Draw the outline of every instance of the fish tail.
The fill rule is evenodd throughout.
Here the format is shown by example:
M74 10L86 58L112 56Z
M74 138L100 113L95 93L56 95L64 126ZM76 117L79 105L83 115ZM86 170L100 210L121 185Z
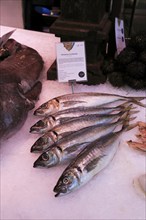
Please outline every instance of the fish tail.
M124 107L124 109L119 112L119 115L122 115L128 112L132 109L133 109L133 104L129 104L129 105Z
M122 109L127 109L125 108L129 107L129 101L127 101L117 106L118 107L120 107ZM131 105L130 103L131 109L136 109L136 106L133 106L132 102ZM128 106L127 107L127 105L128 105ZM115 106L115 108L116 108L116 107Z
M138 105L139 106L146 108L146 104L143 104L142 102L140 102L141 100L145 99L145 97L143 97L143 99L141 97L138 97L142 99L139 99L137 98L137 99L136 98L132 98L129 100L129 102L132 102L134 104ZM138 99L138 100L137 99Z
M130 120L124 120L121 130L122 131L128 131L136 127L137 127L137 123L129 124L129 121L133 120L137 117L133 117L133 118L128 119Z

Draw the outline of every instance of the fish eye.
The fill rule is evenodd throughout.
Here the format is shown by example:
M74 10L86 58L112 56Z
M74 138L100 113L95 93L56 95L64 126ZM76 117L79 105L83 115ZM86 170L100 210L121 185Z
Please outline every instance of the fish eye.
M63 180L64 185L65 184L68 184L69 182L69 178L65 177Z
M47 153L43 153L45 154L42 154L42 158L45 162L46 161L49 159L49 155Z

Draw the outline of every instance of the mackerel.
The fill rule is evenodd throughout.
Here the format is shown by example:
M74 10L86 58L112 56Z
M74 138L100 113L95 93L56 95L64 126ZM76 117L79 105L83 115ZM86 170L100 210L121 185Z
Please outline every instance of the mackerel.
M143 103L139 102L144 99L146 98L144 97L130 97L122 96L114 94L101 93L87 92L83 92L85 93L81 93L67 94L62 96L56 97L44 103L34 111L34 115L41 116L49 115L58 111L72 108L81 107L95 107L104 106L110 103L113 103L119 101L125 102L127 101L141 106L146 107Z
M47 133L54 142L58 141L58 136L62 135L66 135L71 132L79 131L80 129L85 128L91 126L97 125L101 125L104 123L110 123L115 122L121 117L125 114L126 114L126 111L124 111L117 114L109 115L103 115L105 116L99 115L89 115L81 116L77 118L67 121L64 123L55 127L49 131Z
M71 134L68 136L58 141L53 145L47 148L44 153L42 153L39 157L34 163L34 167L51 167L59 164L62 163L70 161L74 158L90 143L94 141L102 136L114 131L118 126L119 125L123 124L123 119L121 119L116 122L110 124L106 123L101 125L93 126L86 128L81 129L81 130Z
M71 119L72 118L79 117L83 115L89 115L96 114L103 115L117 113L126 108L126 105L119 105L121 106L111 107L103 107L93 108L87 107L89 108L83 107L73 108L60 111L46 117L36 122L30 129L30 133L37 133L41 134L46 132L53 128L54 127L63 123L66 121Z
M107 135L103 136L95 141L86 146L79 154L69 165L62 174L54 188L55 196L65 195L77 189L82 186L88 182L96 175L107 166L108 166L111 161L116 153L119 145L119 139L118 139L121 133L123 132L124 128L120 130L121 131L108 133ZM118 141L117 143L114 141Z

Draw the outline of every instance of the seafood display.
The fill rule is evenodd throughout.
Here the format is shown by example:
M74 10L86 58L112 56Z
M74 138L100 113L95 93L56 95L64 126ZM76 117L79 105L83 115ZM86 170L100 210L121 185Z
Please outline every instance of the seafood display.
M43 62L42 58L37 51L31 48L26 46L19 43L13 39L8 39L13 32L13 31L8 33L0 38L0 140L8 138L18 130L24 123L27 117L27 114L30 109L34 108L34 104L38 97L41 91L42 86L38 79L41 73L43 66Z
M31 147L30 151L36 153L41 153L33 165L35 167L48 168L62 164L69 164L59 179L54 189L56 196L63 195L73 191L86 183L91 179L99 172L108 165L114 156L118 148L120 140L120 134L137 126L137 123L129 123L136 118L135 116L138 111L135 109L137 104L142 107L146 107L141 101L146 97L126 97L118 95L112 95L104 93L86 93L81 93L69 94L53 98L40 106L34 111L34 116L39 116L42 118L30 127L30 133L39 134L41 135Z
M138 140L139 141L133 141L131 140L127 141L127 144L131 147L135 149L140 150L146 152L146 123L144 122L139 121L140 122L137 122L138 129L139 133L137 134L136 135L136 136Z

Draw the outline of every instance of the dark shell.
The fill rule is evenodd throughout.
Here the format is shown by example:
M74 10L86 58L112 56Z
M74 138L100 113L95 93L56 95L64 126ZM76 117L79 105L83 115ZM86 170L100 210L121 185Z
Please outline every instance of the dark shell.
M109 82L115 87L119 87L117 88L124 86L125 84L123 77L123 73L119 72L114 72L110 74L109 73L108 78Z
M117 57L117 62L121 64L126 65L128 64L137 58L137 54L136 53L132 48L128 47L126 48L124 48Z
M137 35L131 37L131 39L129 43L129 45L133 48L138 52L145 50L146 50L146 35L142 33L141 34L137 34Z
M140 53L139 58L139 60L145 64L146 66L146 51L142 51L144 52Z
M127 85L136 90L140 90L141 88L141 90L146 89L146 80L140 79L136 79L131 77L127 75L124 76L124 80L125 80Z
M105 74L105 75L110 73L114 71L114 61L112 60L108 61L105 61L102 68L103 74Z
M134 62L133 62L127 65L126 72L127 70L128 75L136 79L140 79L145 77L145 73L146 67L142 62L136 61Z

